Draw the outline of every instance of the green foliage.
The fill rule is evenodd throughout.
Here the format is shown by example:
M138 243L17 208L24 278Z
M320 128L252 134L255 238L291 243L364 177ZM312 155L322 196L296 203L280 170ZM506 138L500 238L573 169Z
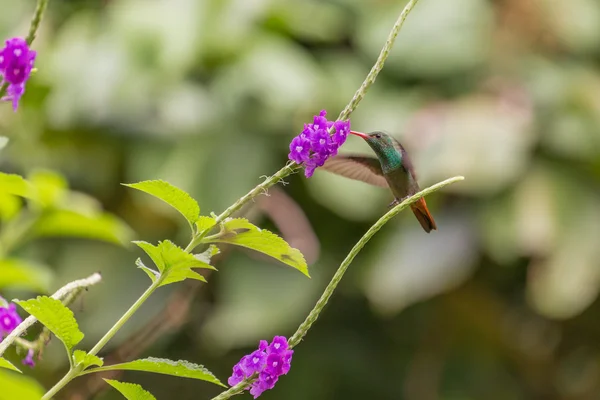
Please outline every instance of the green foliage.
M90 366L103 366L103 360L99 357L89 354L82 350L75 350L73 353L73 361L75 366L82 365L84 370Z
M49 286L51 279L51 273L46 267L40 266L23 259L0 259L0 289L7 287L22 288L42 292L48 292Z
M14 301L26 311L37 319L47 328L60 340L61 340L69 351L83 339L84 335L79 329L77 322L74 317L73 312L58 300L45 296L38 296L37 298L24 301Z
M190 278L206 282L205 278L193 270L193 268L215 269L214 267L200 260L176 245L170 241L166 240L161 242L156 246L146 242L140 241L133 242L144 250L153 261L160 272L161 286L180 281ZM150 276L151 272L145 268L141 268Z
M140 258L138 258L135 262L138 268L142 269L149 277L153 283L160 277L160 274L156 271L146 266Z
M285 240L271 232L257 227L245 219L241 218L227 219L222 226L222 231L220 234L206 238L206 242L219 242L232 244L244 247L264 253L298 270L307 276L310 277L305 259L300 251L290 246Z
M91 372L96 372L118 370L123 370L142 371L162 374L201 380L213 383L225 387L211 372L201 365L182 360L176 361L150 357L151 358L141 359L125 363L118 364L96 368L88 371Z
M216 221L215 218L207 216L200 216L196 222L196 226L198 234L199 234L207 230L208 230L216 225Z
M67 210L56 210L43 215L38 220L32 229L32 235L39 237L76 237L101 240L117 244L122 244L128 241L130 237L130 231L128 227L117 218L107 213L97 213L89 215Z
M0 400L40 400L44 393L43 387L32 378L27 376L15 374L16 373L0 369Z
M105 379L103 380L120 392L126 399L131 400L156 400L156 398L149 392L143 389L140 385L131 383L123 382L116 381L116 380Z
M11 219L18 214L22 207L22 201L18 197L8 193L4 192L0 192L0 220L6 221Z
M189 194L165 181L159 180L149 180L131 184L123 184L126 186L145 192L163 201L181 213L187 220L191 226L197 221L200 213L200 208L198 204Z
M3 368L12 370L18 372L22 372L17 368L11 363L7 360L1 357L0 358L0 368Z
M65 178L59 174L51 171L39 170L31 174L28 179L32 187L32 198L43 208L48 208L57 205L63 197L68 192L68 184Z
M14 174L0 173L0 192L27 198L30 198L32 195L32 185L26 180L22 177L18 175Z

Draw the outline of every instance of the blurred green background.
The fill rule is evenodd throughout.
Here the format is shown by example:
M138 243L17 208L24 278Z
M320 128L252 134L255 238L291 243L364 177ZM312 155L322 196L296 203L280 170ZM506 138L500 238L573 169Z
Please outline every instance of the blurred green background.
M291 372L261 399L401 399L412 400L523 399L600 399L600 262L600 2L596 0L422 0L410 16L383 71L351 119L353 130L385 130L401 140L412 156L422 187L457 174L467 179L427 199L440 230L427 235L408 211L386 226L357 258L321 318L295 353ZM31 79L17 114L6 104L0 107L0 133L11 139L0 155L1 171L28 175L41 168L64 174L71 188L91 196L132 228L131 239L188 241L186 221L151 198L122 187L119 183L161 178L183 188L198 200L204 213L219 212L285 163L290 139L324 107L333 119L350 99L369 70L405 0L52 0L35 43L38 73ZM319 171L309 180L297 173L249 210L256 223L280 233L308 256L312 279L256 255L235 250L225 252L206 286L172 285L158 291L105 350L104 356L127 359L126 345L135 355L183 359L203 364L225 382L234 363L262 338L293 334L348 251L391 201L389 192ZM68 282L100 270L105 280L72 306L86 336L81 346L88 349L149 285L147 277L133 265L141 250L91 239L39 239L15 249L13 255L48 267L48 293ZM141 384L159 399L209 399L220 389L204 382L131 372L118 379ZM0 0L0 38L26 34L35 1ZM53 339L31 374L48 388L69 368L61 345ZM119 399L117 392L94 380L81 377L60 394L58 399ZM0 288L7 298L27 298L39 292L7 285ZM342 150L368 153L366 144L351 137Z

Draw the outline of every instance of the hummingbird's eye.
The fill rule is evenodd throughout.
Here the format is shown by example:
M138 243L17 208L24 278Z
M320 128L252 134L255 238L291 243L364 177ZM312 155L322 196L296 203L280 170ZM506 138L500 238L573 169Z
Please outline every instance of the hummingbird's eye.
M380 139L381 138L381 134L375 134L375 138Z

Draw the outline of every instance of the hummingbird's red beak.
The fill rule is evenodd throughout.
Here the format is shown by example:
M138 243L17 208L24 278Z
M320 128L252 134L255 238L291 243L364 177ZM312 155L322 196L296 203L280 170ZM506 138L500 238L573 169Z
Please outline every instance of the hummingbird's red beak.
M367 134L359 132L354 131L350 131L350 134L352 134L356 136L358 136L366 140L370 138L369 137Z

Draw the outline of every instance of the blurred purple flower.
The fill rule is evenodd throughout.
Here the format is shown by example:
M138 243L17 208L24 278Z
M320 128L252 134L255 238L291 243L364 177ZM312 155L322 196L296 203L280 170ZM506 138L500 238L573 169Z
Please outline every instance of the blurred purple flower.
M22 321L21 317L17 314L15 304L10 304L6 307L0 307L0 340L12 332Z
M291 367L291 361L294 350L289 350L289 346L286 338L282 336L276 336L269 345L264 339L259 342L259 349L250 354L243 357L233 368L233 374L228 380L229 385L234 386L258 372L258 379L249 388L252 395L256 398L265 391L273 388L280 376L288 373Z
M23 364L32 367L36 366L35 365L35 363L33 359L34 351L31 349L29 349L27 355L22 361Z
M37 52L30 50L26 41L21 38L15 38L5 41L5 47L0 50L0 75L2 78L2 83L8 83L7 96L1 99L7 101L12 101L14 110L17 110L19 101L25 90L25 84L29 77L34 65Z
M318 115L314 116L313 124L305 124L302 132L291 141L290 148L289 159L299 164L303 164L305 168L305 177L310 178L313 174L315 169L323 165L328 158L337 154L339 148L346 140L350 130L350 121L328 121L326 118L326 111L322 110ZM328 134L331 127L336 130L333 135Z

